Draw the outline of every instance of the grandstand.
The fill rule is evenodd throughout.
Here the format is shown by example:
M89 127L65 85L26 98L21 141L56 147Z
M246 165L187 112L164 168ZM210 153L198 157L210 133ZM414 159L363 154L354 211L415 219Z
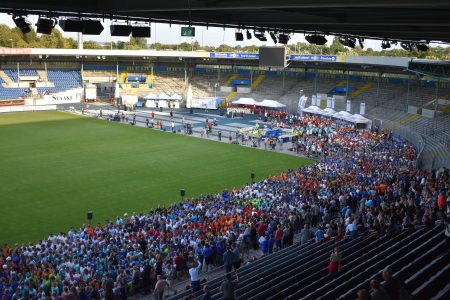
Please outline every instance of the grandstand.
M27 97L26 90L30 88L32 93L28 95L34 98L38 98L40 94L55 93L77 88L81 88L83 85L80 72L79 70L61 69L50 69L46 70L38 69L5 69L0 70L0 100L14 100Z
M178 292L169 299L226 299L257 300L300 299L323 300L346 299L450 299L450 62L401 57L321 55L315 53L290 53L280 67L267 67L257 53L189 51L58 49L8 49L0 48L0 104L3 112L53 108L63 112L8 114L0 122L3 137L2 194L6 208L0 231L14 236L27 229L38 236L56 229L68 230L31 243L11 246L0 242L0 299L125 299L129 296L164 299L165 285L176 283ZM100 19L111 18L111 36L124 20L134 39L147 29L149 38L151 22L232 29L249 39L269 34L275 44L287 44L292 34L301 33L310 44L323 45L330 34L348 48L365 48L365 39L381 39L384 50L398 44L406 51L426 52L431 42L450 43L450 2L441 0L341 1L152 1L118 1L82 0L75 3L44 0L40 1L3 0L0 11L10 14L23 34L31 29L26 16L39 14L38 33L49 29L44 23L58 24L64 31L79 31L80 37L97 25L103 29ZM163 98L181 102L181 108L164 112ZM275 100L285 105L261 106L247 98ZM200 182L191 196L177 186ZM93 224L91 206L95 208L106 223ZM235 99L249 100L245 107L232 107ZM97 87L100 97L85 96ZM21 221L12 220L8 204ZM309 164L290 167L297 159ZM182 32L195 33L195 28L182 28ZM86 210L89 222L79 221ZM240 167L248 174L241 182ZM350 116L342 119L333 109ZM361 117L362 125L349 117ZM292 154L277 157L276 151ZM201 109L192 110L192 100ZM102 100L91 105L82 101ZM32 210L21 210L33 202ZM124 207L137 211L128 215ZM226 144L207 141L210 137ZM222 131L229 139L222 141Z
M395 277L405 282L407 290L411 292L413 299L444 299L450 295L447 278L450 274L450 266L446 263L450 257L446 247L446 242L440 225L429 230L423 227L410 235L405 231L394 237L385 236L379 237L373 234L353 240L333 241L301 245L297 244L267 257L263 257L250 265L242 267L239 272L239 287L236 292L236 299L272 299L355 299L356 292L361 288L370 289L370 279L376 279L382 283L381 273L384 269L389 268ZM335 247L339 248L343 258L343 271L336 275L328 273L327 267L330 254ZM221 293L219 289L222 278L208 282L213 299L221 299ZM169 299L182 299L190 293L186 292Z
M386 65L384 61L368 57L347 57L339 66L332 62L323 62L297 61L295 56L286 70L262 70L252 58L244 60L237 58L220 60L215 63L205 64L204 59L199 58L197 63L186 65L178 60L163 55L186 55L178 51L157 53L163 61L156 65L146 62L138 65L125 60L119 63L107 62L110 58L114 60L114 51L100 50L82 50L88 53L95 52L94 59L100 55L106 58L103 62L87 59L82 66L71 60L56 56L46 67L42 61L30 63L19 63L19 70L22 80L18 83L19 76L16 65L5 62L0 73L0 99L7 100L23 98L26 89L33 83L32 96L36 99L41 94L55 93L83 86L86 82L98 85L99 94L109 98L114 96L115 83L118 79L122 95L128 94L143 97L151 93L155 94L164 93L170 95L177 94L186 99L188 86L192 87L193 98L216 97L223 99L228 104L242 97L253 98L260 101L266 99L275 100L285 104L290 112L296 112L301 89L309 99L306 105L310 105L312 95L319 94L328 96L339 95L351 101L350 113L359 113L360 104L364 102L366 117L385 120L385 127L404 132L409 131L408 136L422 135L421 139L426 145L423 152L423 168L448 166L450 140L448 133L449 124L448 117L448 96L450 92L450 86L444 82L406 72L404 68L409 63L409 59L398 58L390 65ZM423 110L433 111L437 108L435 119L422 115ZM336 102L335 110L346 110L345 101ZM434 103L437 97L443 103L435 107ZM328 101L322 101L319 106L325 108ZM232 91L223 91L221 87L229 87ZM409 111L410 106L415 108L415 113ZM235 67L230 67L227 63L234 63ZM132 50L128 55L134 59Z

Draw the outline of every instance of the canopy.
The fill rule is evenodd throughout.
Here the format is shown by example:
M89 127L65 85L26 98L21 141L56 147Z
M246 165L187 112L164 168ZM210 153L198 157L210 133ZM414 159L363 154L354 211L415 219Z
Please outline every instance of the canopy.
M152 93L148 94L148 95L144 97L144 99L148 99L152 100L159 99L158 97L159 96L153 93Z
M336 111L331 108L325 108L324 110L323 108L322 114L325 115L330 116L336 113Z
M257 101L256 105L259 106L273 108L283 108L287 106L274 100L263 100L263 101L258 103Z
M182 96L181 96L176 93L174 93L170 98L170 100L182 100Z
M346 111L341 111L339 112L332 115L332 116L336 118L346 120L350 120L352 116L352 114Z
M366 124L371 122L370 120L366 118L361 115L357 114L353 114L355 115L351 116L349 120L355 123L359 123L358 124L362 123Z
M163 92L159 94L157 99L162 100L170 100L171 97L167 94Z
M252 98L239 98L241 99L232 102L232 104L243 105L258 105L258 102L256 101Z
M302 110L305 112L310 113L319 114L323 111L318 107L313 105L314 106L310 106Z

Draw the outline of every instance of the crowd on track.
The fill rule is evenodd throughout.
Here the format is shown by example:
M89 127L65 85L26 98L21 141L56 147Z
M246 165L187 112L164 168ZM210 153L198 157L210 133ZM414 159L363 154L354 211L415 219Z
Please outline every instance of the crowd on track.
M31 245L0 245L0 299L80 299L125 298L134 293L154 294L159 297L166 286L179 279L190 278L192 291L200 290L198 272L209 272L214 266L223 266L227 272L259 258L249 254L251 249L259 250L263 257L294 243L294 234L299 234L301 243L320 242L331 239L355 238L370 232L393 235L403 230L414 231L419 224L431 227L439 218L446 224L450 198L449 169L426 171L416 169L416 151L406 142L393 136L389 131L359 131L346 124L336 124L327 119L315 117L294 118L291 125L298 133L297 147L303 151L321 152L321 159L310 165L273 176L243 187L199 196L168 207L160 207L146 214L123 215L104 224L84 225L78 229L72 228L68 233L52 234L46 239ZM330 272L337 271L339 265L330 266Z

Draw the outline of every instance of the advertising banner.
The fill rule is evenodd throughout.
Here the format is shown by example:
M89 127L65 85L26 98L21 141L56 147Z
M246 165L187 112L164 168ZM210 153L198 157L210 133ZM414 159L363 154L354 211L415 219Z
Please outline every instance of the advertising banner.
M74 89L68 91L56 93L48 95L44 95L44 98L40 100L36 100L36 104L39 105L65 104L70 103L78 103L82 101L83 93L83 89Z
M360 110L359 114L362 115L366 114L365 113L365 109L366 107L365 103L360 103Z
M346 102L346 111L349 112L351 111L351 102L352 101L348 100Z
M290 60L299 61L317 61L332 62L336 62L337 60L337 56L333 56L317 55L303 55L294 54L290 55Z

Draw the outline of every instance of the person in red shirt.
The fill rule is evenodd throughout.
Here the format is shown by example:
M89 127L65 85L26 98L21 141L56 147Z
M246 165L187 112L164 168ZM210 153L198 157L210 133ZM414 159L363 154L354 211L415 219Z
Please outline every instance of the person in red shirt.
M444 209L446 204L445 202L444 192L441 192L438 198L438 202L437 203L439 208Z
M275 237L276 251L278 251L282 249L283 231L281 228L281 225L278 225L275 233Z

